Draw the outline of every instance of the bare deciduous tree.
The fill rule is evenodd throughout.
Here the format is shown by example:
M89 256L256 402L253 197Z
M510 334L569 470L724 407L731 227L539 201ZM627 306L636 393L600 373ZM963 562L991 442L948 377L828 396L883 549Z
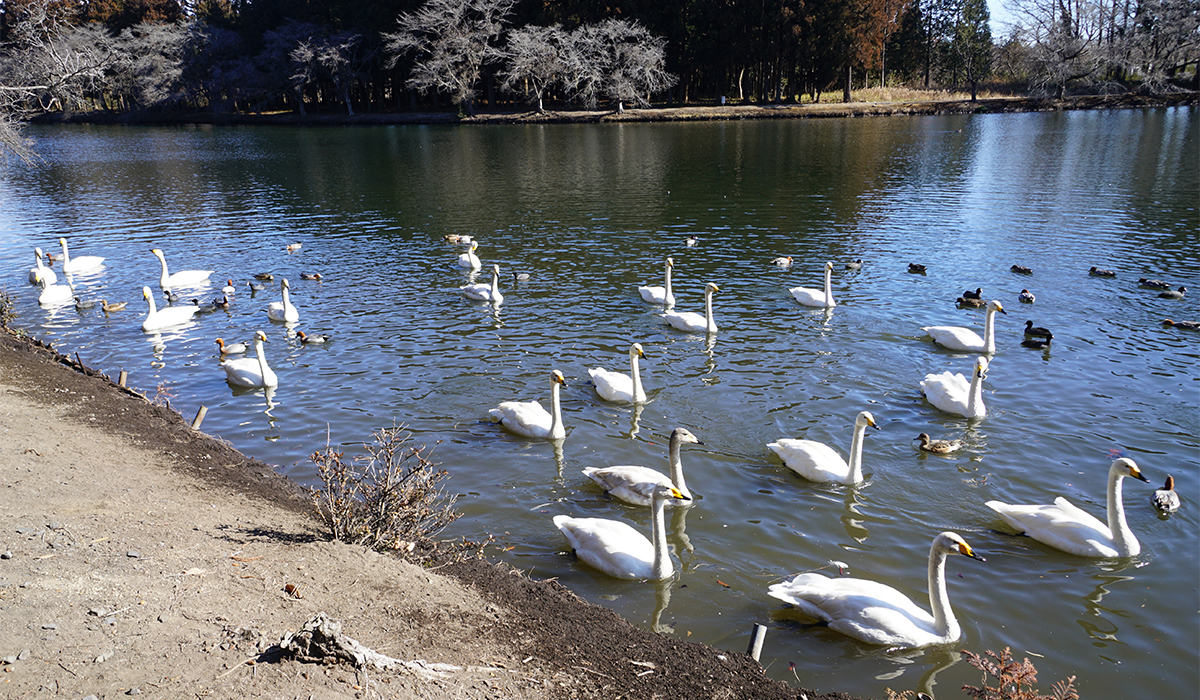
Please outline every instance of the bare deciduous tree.
M505 50L506 64L500 73L502 89L512 92L519 92L527 96L539 112L544 112L543 98L546 92L556 84L561 86L568 92L572 91L571 77L578 73L572 68L577 59L569 34L556 24L548 27L530 25L510 32Z
M362 74L365 62L371 58L365 46L364 37L361 33L345 31L329 35L312 37L302 40L289 55L298 68L291 78L302 86L318 81L327 81L335 89L346 108L349 116L354 116L351 94L352 87Z
M610 19L597 24L581 26L571 34L578 57L577 72L573 80L576 94L591 108L595 108L598 97L607 97L616 102L618 112L623 111L625 102L633 102L642 106L649 106L648 95L667 89L676 82L676 78L664 70L666 39L653 35L638 22Z
M504 52L494 44L516 0L430 0L415 12L398 16L398 32L383 34L386 51L393 55L388 67L394 66L400 56L413 51L417 56L407 85L423 94L433 91L446 93L468 115L473 115L476 87L485 64L503 59Z

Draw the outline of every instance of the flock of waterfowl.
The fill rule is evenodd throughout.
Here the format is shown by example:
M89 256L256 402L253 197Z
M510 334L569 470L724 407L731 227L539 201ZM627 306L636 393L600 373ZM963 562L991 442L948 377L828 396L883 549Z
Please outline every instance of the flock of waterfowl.
M948 601L944 562L952 553L982 560L958 533L944 532L934 537L929 555L928 579L930 610L923 609L894 588L873 581L809 572L770 586L766 593L843 633L868 643L900 647L917 647L954 641L962 634ZM624 523L608 519L555 516L553 521L582 562L617 578L659 580L673 576L674 568L668 549L664 511L667 506L684 507L693 499L684 479L680 453L684 444L704 444L682 426L671 433L667 475L640 465L585 469L582 474L618 500L652 508L651 538ZM1051 505L1011 505L997 501L986 502L1011 527L1055 548L1084 557L1126 557L1138 555L1141 546L1125 520L1121 483L1126 477L1146 481L1133 459L1114 459L1107 475L1107 524L1060 497ZM977 354L970 379L949 371L927 374L919 385L927 401L937 409L977 420L987 415L981 391L995 347L996 313L1008 315L1000 301L987 298L981 288L964 291L957 304L986 308L982 338L970 327L928 326L922 329L934 343L953 351ZM766 445L789 470L810 481L853 485L863 482L862 452L867 428L878 428L870 411L856 415L847 459L827 445L811 440L782 438ZM522 437L561 440L566 436L559 393L567 378L556 368L550 371L551 408L548 412L538 401L504 401L488 413L504 429ZM674 258L665 258L663 286L642 286L636 291L644 302L662 307L663 322L683 332L717 333L712 300L720 286L706 283L704 313L676 311L672 283ZM268 336L260 330L252 338L257 357L232 358L248 351L247 344L215 339L229 383L241 386L272 387L279 383L262 350ZM605 401L640 404L648 400L640 378L639 361L647 356L639 342L629 348L630 374L598 367L588 370L597 394ZM189 303L158 309L149 285L141 289L149 309L141 328L147 333L185 324L204 311L228 306L235 289L231 278L213 304ZM38 248L29 280L43 287L39 302L47 306L82 302L69 284L57 285L57 276ZM177 290L207 287L214 270L189 270L170 273L162 249L151 250L161 265L160 288L169 300L178 299ZM837 305L831 290L832 261L825 263L822 288L793 287L788 292L802 306L830 309ZM490 283L460 286L464 297L497 305L503 303L499 265L492 266ZM301 316L290 300L288 279L280 281L281 299L265 309L270 320L294 326ZM96 256L69 257L66 239L62 239L62 269L67 275L100 270L104 259ZM477 241L469 236L447 236L446 241L470 245L456 260L460 268L481 270ZM921 432L919 450L947 455L963 447L962 441L934 439ZM1054 334L1027 321L1025 329L1027 347L1047 347ZM1179 508L1171 477L1152 501L1162 511ZM330 336L299 333L295 334L302 344L325 344ZM254 293L274 276L262 272L248 285ZM1200 324L1167 320L1164 325L1196 329ZM1159 281L1141 279L1142 287L1170 289ZM925 275L928 267L911 262L909 272ZM790 268L792 257L778 257L769 262ZM1091 268L1089 275L1114 278L1113 272ZM1182 287L1160 296L1179 299L1187 289ZM106 314L123 307L99 300ZM1018 300L1034 304L1034 297L1026 288ZM1012 272L1031 276L1032 270L1014 264ZM860 270L863 260L854 260L843 269ZM302 273L301 279L320 280L320 273ZM693 235L684 243L690 247L699 241Z
M221 295L206 304L196 298L183 302L179 291L198 291L211 286L212 270L187 270L170 272L165 254L160 248L149 251L158 259L161 271L159 285L167 305L159 309L150 286L143 286L141 291L148 308L140 328L147 333L155 333L185 325L200 315L229 308L236 291L231 277L221 289ZM43 253L42 248L35 248L35 265L29 272L29 283L40 285L39 304L45 307L54 307L73 303L81 311L98 307L107 315L123 310L127 302L109 303L107 299L85 300L76 295L71 276L102 272L105 258L100 256L70 257L67 239L59 238L62 251L61 268L67 278L65 284L58 284L58 275L53 269L54 258ZM268 364L263 348L268 336L261 331L255 331L252 341L256 357L234 358L249 351L246 343L226 343L222 337L216 341L229 384L245 387L273 387L278 385L278 377ZM271 302L265 309L269 320L287 324L290 328L299 322L299 312L290 299L290 284L286 278L281 280L282 301ZM264 282L274 281L273 273L259 273L248 283L252 295L267 288ZM296 335L302 344L323 344L331 338L326 334L310 336L299 330ZM321 274L301 272L300 277L307 280L321 280ZM286 252L293 253L301 249L302 243L286 245Z
M962 537L952 531L935 536L929 554L928 584L930 609L926 610L895 589L878 582L809 572L770 586L766 592L835 630L865 642L893 647L918 647L955 641L962 634L949 603L945 578L945 559L954 553L982 560ZM622 521L555 515L553 521L581 562L617 578L659 580L673 576L664 515L666 506L687 506L692 498L685 483L679 450L683 444L704 444L684 427L671 433L668 475L640 465L584 469L584 475L618 500L652 508L650 539ZM1014 529L1055 548L1084 557L1128 557L1137 555L1141 548L1124 515L1121 484L1126 477L1146 481L1135 461L1122 456L1111 463L1108 475L1107 524L1060 497L1050 505L1012 505L992 500L986 504ZM995 314L1007 314L999 300L984 300L982 288L966 291L958 301L978 301L986 310L983 337L968 327L929 326L922 329L936 344L958 352L978 353L970 380L948 371L926 375L919 385L928 402L940 410L973 419L987 416L982 394L991 355L996 354ZM877 426L871 412L861 411L855 419L848 460L827 445L811 440L783 438L766 445L788 468L807 480L852 485L863 482L862 455L866 429ZM561 440L566 436L559 391L567 380L557 368L550 373L551 405L549 412L537 401L505 401L489 413L505 429L524 437ZM663 286L641 286L637 291L644 302L661 306L663 322L684 332L717 333L712 296L720 289L714 282L705 284L705 314L676 311L672 282L674 259L665 258ZM646 356L639 342L629 349L630 374L598 368L588 370L597 393L605 401L640 404L646 400L639 372L639 360ZM830 309L837 304L831 292L832 261L825 264L823 288L794 287L788 292L802 306ZM499 304L499 266L493 266L492 284L460 287L467 297ZM921 432L919 450L945 455L962 448L961 440L935 440ZM1179 506L1171 478L1152 500L1156 507L1167 512ZM1028 347L1046 347L1054 334L1027 321L1025 331ZM458 259L462 267L479 270L478 242L471 240L469 251ZM777 257L770 263L790 268L791 257ZM1011 272L1032 276L1030 268L1014 265ZM1026 288L1018 300L1033 304L1034 297ZM928 268L912 264L909 271L924 274ZM855 259L846 269L860 269L863 261Z

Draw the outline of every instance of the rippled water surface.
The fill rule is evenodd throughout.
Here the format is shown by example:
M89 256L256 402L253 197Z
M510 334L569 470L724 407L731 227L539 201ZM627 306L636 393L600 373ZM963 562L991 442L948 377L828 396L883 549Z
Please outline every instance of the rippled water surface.
M44 164L0 166L0 285L16 299L19 326L151 395L163 393L187 417L208 406L204 428L305 484L315 479L308 455L329 441L352 452L375 428L406 424L447 470L465 516L447 533L475 538L495 533L500 558L537 578L556 577L580 595L660 632L742 652L754 622L769 625L762 662L775 679L879 697L887 686L953 696L980 677L954 651L1009 648L1036 661L1044 686L1073 674L1084 698L1196 697L1198 558L1200 333L1163 327L1162 319L1200 320L1199 112L1167 110L704 124L306 129L72 127L31 129ZM905 654L873 648L790 616L765 588L790 574L844 562L852 575L883 580L927 606L925 575L930 540L945 529L960 532L989 561L949 560L949 594L965 634L960 644ZM550 521L556 513L617 518L648 532L649 514L607 498L579 473L583 467L635 463L666 470L666 435L685 425L706 443L683 450L694 507L669 516L670 542L681 571L669 586L612 580L575 562ZM1058 494L1102 516L1106 467L1118 451L1137 460L1152 484L1125 482L1128 518L1144 549L1134 560L1087 561L1011 535L984 501L1049 502ZM976 286L1005 305L985 395L989 416L969 422L926 404L917 384L929 372L969 372L973 356L939 349L922 336L924 324L983 326L982 312L954 308L955 296ZM229 311L156 336L141 332L143 284L158 292L154 246L164 250L173 269L210 268L239 288ZM847 450L854 415L865 408L881 426L865 438L865 482L855 488L806 482L782 466L765 447L777 437L805 437ZM35 245L56 253L58 236L68 237L73 255L106 255L103 271L73 278L79 295L131 302L117 314L42 309L26 280ZM551 368L567 375L562 405L569 437L560 445L516 438L483 421L497 402L548 398ZM701 311L704 282L721 285L714 304L719 333L709 337L673 331L636 293L638 284L661 284L664 257L674 256L679 309ZM244 340L261 328L281 386L272 394L230 389L213 338ZM641 409L602 402L588 382L589 367L625 368L633 340L648 353L641 371L651 400ZM446 234L477 235L484 265L500 264L505 302L497 309L464 299L457 287L479 278L459 268ZM263 312L287 276L304 332L333 334L331 345L305 348ZM835 262L832 313L799 307L787 288L819 285L826 260ZM1157 517L1148 499L1168 473L1175 476L1185 507L1170 518ZM925 456L913 447L919 432L965 440L968 448L950 458ZM1020 347L1025 319L1056 332L1049 352ZM1166 300L1136 285L1143 276L1196 290L1182 300ZM275 288L250 296L248 278L267 270L277 275ZM1092 265L1117 270L1116 280L1087 276ZM1038 296L1032 307L1016 302L1023 287ZM795 257L790 270L769 263L781 254ZM928 264L925 276L906 272L909 261ZM323 282L300 281L301 271L322 273ZM1014 262L1034 269L1031 277L1009 271ZM215 286L187 296L215 297Z

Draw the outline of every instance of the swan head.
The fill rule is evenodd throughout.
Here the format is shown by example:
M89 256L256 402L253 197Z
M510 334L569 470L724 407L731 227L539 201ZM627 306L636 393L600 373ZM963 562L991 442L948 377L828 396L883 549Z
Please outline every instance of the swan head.
M500 276L500 268L498 264L494 264L493 267L493 274L496 278Z
M668 268L673 268L674 264L673 262L673 258L669 257L665 259L667 269Z
M986 379L990 364L988 358L981 356L977 358L975 366L975 372L979 375L981 379Z
M473 240L470 244L470 252L474 252L478 247L478 242L474 241Z
M289 281L285 278L281 280L281 288L286 288L290 289L290 285Z
M36 258L41 259L44 255L44 254L41 248L35 248L35 254Z
M1110 472L1114 472L1123 477L1126 476L1134 478L1143 482L1149 483L1149 480L1143 475L1135 462L1131 459L1122 457L1114 461L1110 467Z
M67 246L67 242L65 238L66 237L59 237L59 242L62 247L66 247Z
M147 300L152 299L152 295L149 287L144 285L142 292L143 298Z
M668 486L653 482L643 482L630 487L630 490L655 502L662 501L669 499L678 499L684 501L688 501L693 500L688 496L684 495L681 491L673 486Z
M828 271L832 271L833 267L833 263L831 261L827 261L825 264L825 269Z
M979 561L987 561L981 556L977 555L966 541L956 533L947 531L940 534L935 538L934 544L934 548L951 554L960 554Z
M988 301L987 307L988 311L997 311L1001 313L1007 314L1002 305L999 301L995 300Z
M564 386L568 386L564 376L559 370L553 370L551 373L551 380L553 384L558 384Z
M153 248L150 252L154 255L161 260L164 258L164 254L162 250L157 248Z
M267 335L262 331L260 330L255 332L255 340L264 343L268 342Z
M635 356L642 359L646 359L646 356L640 343L634 343L630 349L630 353L631 357Z
M715 292L720 291L719 286L715 283L709 282L706 286L706 295L710 295Z
M880 428L876 423L871 413L867 411L862 411L857 415L855 423L857 427L869 426L879 430Z
M687 429L682 427L677 427L672 433L670 438L672 442L678 442L681 444L691 444L704 445L705 443L697 438L693 433Z

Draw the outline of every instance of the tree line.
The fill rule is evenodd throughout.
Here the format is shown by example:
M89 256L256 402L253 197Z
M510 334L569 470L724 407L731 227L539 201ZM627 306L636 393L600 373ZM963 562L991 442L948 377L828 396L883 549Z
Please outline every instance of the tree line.
M12 146L14 119L36 111L115 110L356 112L454 107L470 115L482 100L490 108L520 104L623 108L627 104L714 102L720 99L761 102L820 101L822 93L839 89L847 102L853 87L907 83L930 88L965 87L974 95L982 80L997 78L1060 96L1074 90L1172 89L1189 76L1194 87L1200 32L1200 0L1007 0L1018 21L1009 37L994 41L986 0L612 0L602 4L577 0L55 0L0 0L0 141Z

